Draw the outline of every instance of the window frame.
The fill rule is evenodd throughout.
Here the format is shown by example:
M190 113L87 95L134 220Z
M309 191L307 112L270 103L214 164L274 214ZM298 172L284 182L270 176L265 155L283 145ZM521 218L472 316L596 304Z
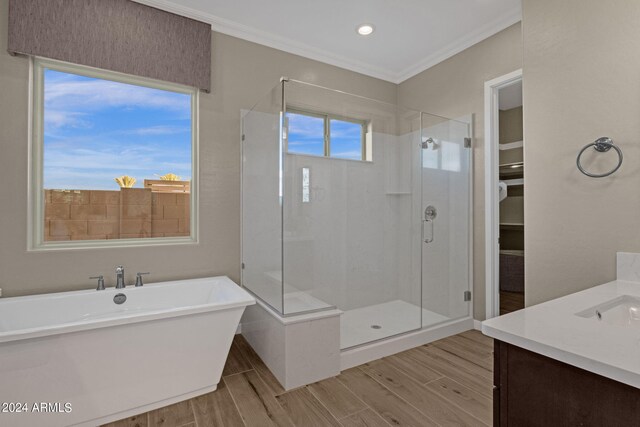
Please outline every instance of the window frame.
M191 87L105 70L37 57L31 57L30 61L29 74L30 85L29 90L29 150L28 207L27 251L38 251L156 246L198 244L199 240L199 187L198 183L199 127L199 90ZM53 241L44 241L44 190L43 186L44 136L44 69L46 69L156 89L191 95L191 156L192 168L190 188L190 235L181 237L152 237L105 240Z
M287 138L286 153L292 155L310 156L317 158L324 158L336 160L341 160L372 163L372 153L368 152L367 147L367 136L370 130L370 121L358 119L330 113L313 111L294 107L288 107L285 113L287 130ZM289 127L288 118L286 116L289 113L301 115L317 118L322 118L324 121L324 153L322 156L313 154L298 153L289 151ZM331 156L331 120L336 120L349 123L357 124L361 126L361 159L353 159Z

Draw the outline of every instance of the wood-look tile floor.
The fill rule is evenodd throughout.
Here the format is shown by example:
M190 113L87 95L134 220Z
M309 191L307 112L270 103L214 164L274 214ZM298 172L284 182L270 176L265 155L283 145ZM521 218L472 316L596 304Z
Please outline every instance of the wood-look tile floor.
M110 424L109 427L146 427L150 426L183 427L236 426L240 427L297 426L303 427L338 426L348 427L365 426L490 426L492 421L492 340L476 331L469 331L344 371L338 376L286 392L240 334L235 337L218 389L212 393Z

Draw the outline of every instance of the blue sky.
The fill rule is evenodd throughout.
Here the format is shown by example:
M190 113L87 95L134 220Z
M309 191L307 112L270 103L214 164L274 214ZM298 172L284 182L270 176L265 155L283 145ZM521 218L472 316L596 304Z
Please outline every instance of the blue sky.
M44 74L45 87L44 100L44 189L91 189L114 190L120 188L113 178L125 175L134 176L137 180L135 187L142 187L144 179L156 179L159 174L174 173L186 180L191 179L191 100L190 95L171 92L71 74L47 69Z
M292 153L324 156L324 119L320 117L307 116L302 114L288 113L288 151ZM330 145L331 157L359 160L362 160L361 136L362 128L360 124L331 119L330 122Z

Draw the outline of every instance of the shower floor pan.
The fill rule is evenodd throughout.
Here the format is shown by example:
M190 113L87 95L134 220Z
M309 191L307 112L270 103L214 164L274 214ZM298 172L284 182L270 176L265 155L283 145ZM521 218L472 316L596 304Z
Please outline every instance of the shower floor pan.
M340 328L341 335L340 342L341 349L346 349L399 334L445 322L451 320L444 316L422 308L422 325L420 315L421 307L402 300L395 300L389 302L343 311Z

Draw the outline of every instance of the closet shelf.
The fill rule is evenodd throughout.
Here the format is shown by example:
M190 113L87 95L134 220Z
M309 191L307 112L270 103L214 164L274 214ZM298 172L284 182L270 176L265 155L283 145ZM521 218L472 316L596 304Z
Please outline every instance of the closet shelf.
M524 167L524 162L520 161L518 162L499 164L499 168L502 169L520 169Z
M499 150L504 151L504 150L508 150L520 148L523 148L523 141L518 141L514 142L501 144L499 144Z
M519 175L523 174L524 166L523 162L513 162L515 163L499 164L499 174L502 178L502 176L508 176Z

